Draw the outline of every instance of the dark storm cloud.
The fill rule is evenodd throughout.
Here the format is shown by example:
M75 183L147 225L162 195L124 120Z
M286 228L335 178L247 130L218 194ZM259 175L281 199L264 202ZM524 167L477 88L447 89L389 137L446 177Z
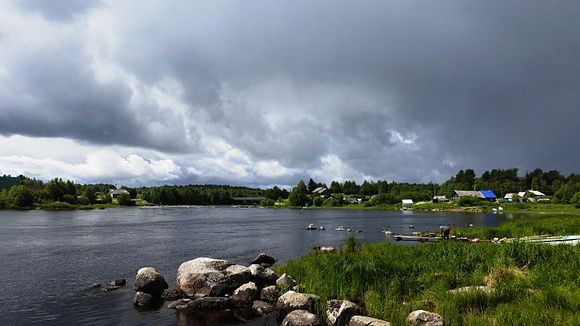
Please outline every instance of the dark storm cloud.
M72 19L76 16L84 14L90 8L98 7L102 1L98 0L48 0L50 1L42 0L12 0L17 6L25 10L38 13L50 20L61 21L68 21Z
M166 151L177 151L192 147L186 145L186 138L177 125L163 121L163 117L153 120L149 117L141 118L138 112L146 110L146 103L136 112L129 109L132 92L128 86L118 81L101 82L96 80L93 71L85 54L78 51L78 45L73 42L69 44L58 43L28 50L9 60L9 72L14 77L0 92L0 134L5 135L19 134L44 137L66 137L99 144L119 144L162 149ZM172 129L162 134L155 134L151 123L167 124L172 125Z
M155 87L170 79L183 90L176 96L186 105L183 126L152 105L140 118L131 118L135 110L127 110L132 95L127 84L95 84L90 71L82 70L82 60L68 70L49 69L44 76L14 77L31 85L33 102L21 106L42 116L45 123L25 121L19 110L2 109L2 133L63 135L95 142L133 144L168 150L192 146L185 133L219 138L245 153L251 161L274 160L289 168L312 171L320 168L323 158L333 154L361 175L405 181L441 181L461 168L475 168L479 174L485 169L509 167L559 169L565 173L577 171L580 154L576 140L579 134L580 105L580 3L576 1L368 1L361 3L334 1L182 1L132 4L112 2L103 9L111 11L110 28L118 47L111 51L111 60L145 87ZM69 80L66 88L75 90L73 99L47 80ZM91 125L74 118L77 107L91 108L79 116L94 114ZM154 132L147 128L146 120L160 121L165 128ZM30 107L43 104L47 111L41 114ZM106 109L111 120L95 113ZM174 145L173 139L187 139ZM100 133L109 129L109 137Z

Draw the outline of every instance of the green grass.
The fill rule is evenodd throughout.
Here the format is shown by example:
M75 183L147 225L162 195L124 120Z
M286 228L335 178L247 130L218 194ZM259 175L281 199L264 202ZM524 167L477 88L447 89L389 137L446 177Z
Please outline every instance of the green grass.
M385 243L359 246L348 240L343 247L349 249L342 253L322 254L314 252L306 256L277 267L277 272L292 275L299 283L302 291L319 295L322 299L321 316L327 299L348 299L361 305L369 316L389 321L394 325L406 325L406 318L411 311L421 309L437 312L443 316L446 325L576 325L580 318L580 246L560 245L547 245L515 242L498 245L489 243L472 244L450 241L407 246ZM530 221L515 221L502 229L513 230L531 222L533 226L521 232L537 232L540 225L560 233L566 230L578 230L580 223L576 217L564 222L563 228L556 225L563 220L549 218ZM472 292L461 294L453 294L446 292L457 287L491 284L495 289L492 293Z
M553 215L525 214L501 224L501 225L491 228L482 227L462 228L456 228L452 230L452 233L458 236L466 236L472 238L477 237L485 239L492 239L495 237L501 238L506 237L510 238L537 235L565 235L580 234L580 215Z

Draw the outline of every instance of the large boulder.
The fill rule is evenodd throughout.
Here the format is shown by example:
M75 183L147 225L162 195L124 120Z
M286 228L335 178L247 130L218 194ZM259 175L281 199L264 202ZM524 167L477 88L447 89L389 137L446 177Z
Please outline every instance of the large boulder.
M201 257L182 263L178 269L177 274L177 287L191 297L222 296L233 291L240 286L250 281L251 277L251 272L247 267L235 264L226 260L221 260L209 258Z
M360 310L358 306L354 303L347 300L328 300L327 303L327 317L330 325L347 325L352 316L353 316Z
M134 290L142 292L147 293L155 297L160 297L164 290L168 288L168 284L166 282L164 278L155 268L151 267L145 267L138 270L136 278L134 284Z
M352 326L388 326L392 325L389 322L382 320L369 317L365 316L360 316L356 315L351 318L349 324L347 325Z
M276 306L274 304L258 300L257 300L252 303L252 310L255 314L260 315L265 315L273 312L276 310Z
M443 318L439 314L423 310L417 310L410 313L407 319L409 325L414 326L444 326Z
M292 289L297 284L295 280L290 276L288 274L284 273L283 275L279 277L276 281L276 286L280 287L281 288L287 288Z
M276 286L272 285L273 286L268 286L263 288L260 293L260 299L269 302L276 302L278 299L280 294L278 289Z
M294 310L287 315L282 322L281 326L311 326L320 325L319 321L316 315L313 314L308 311L304 310Z
M238 287L230 297L231 300L234 305L240 307L251 306L253 301L258 297L259 293L257 286L253 282L249 282Z
M276 261L277 260L270 256L269 256L265 253L261 253L250 263L253 264L260 264L264 266L272 266Z
M314 311L314 307L315 303L319 300L318 296L311 294L300 293L290 290L279 297L277 306L283 316L284 315L291 311L298 310L303 310Z
M249 268L252 275L252 280L259 288L269 285L274 285L278 277L276 273L270 268L266 268L259 264L251 264Z

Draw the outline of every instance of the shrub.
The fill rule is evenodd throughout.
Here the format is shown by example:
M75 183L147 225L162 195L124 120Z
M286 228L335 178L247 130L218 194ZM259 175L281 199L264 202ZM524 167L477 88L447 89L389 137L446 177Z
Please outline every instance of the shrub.
M275 201L274 200L269 198L265 198L260 202L260 206L265 207L271 207L275 205Z
M482 201L478 198L473 196L461 196L459 200L459 205L462 206L474 206L481 205Z
M119 196L118 194L117 200L119 204L119 205L128 206L132 206L134 203L131 199L130 195L126 194L120 194Z

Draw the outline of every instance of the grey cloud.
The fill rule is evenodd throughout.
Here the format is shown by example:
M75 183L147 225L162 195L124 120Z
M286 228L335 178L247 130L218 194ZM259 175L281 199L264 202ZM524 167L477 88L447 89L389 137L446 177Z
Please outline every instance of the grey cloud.
M48 0L50 1L42 0L12 0L16 5L22 9L38 13L50 20L67 22L76 16L84 14L88 10L101 5L101 0Z
M0 104L0 133L4 135L18 134L48 137L67 137L99 144L119 144L160 149L167 151L180 151L193 148L182 128L173 122L151 116L140 118L140 112L145 110L147 106L131 109L130 101L133 93L127 86L119 82L101 82L96 80L85 56L78 51L77 44L59 44L61 52L51 48L39 49L22 54L10 62L10 73L16 78L0 92L3 100ZM153 123L158 123L165 126L162 134L154 134Z
M397 180L422 181L451 174L460 168L474 168L478 171L499 167L560 169L565 173L574 171L580 158L575 139L579 135L580 71L580 3L573 1L550 3L523 1L439 1L435 2L403 1L368 1L363 4L335 1L282 1L220 2L216 1L139 3L138 14L132 4L112 4L109 9L122 8L114 16L116 25L113 30L121 45L113 54L113 59L128 73L144 84L153 87L169 77L183 88L181 99L187 106L189 117L195 123L191 132L218 137L244 152L253 160L275 160L286 166L307 171L319 167L321 157L332 153L362 174L378 177L397 176ZM124 115L130 93L121 86L100 87L81 96L91 103L99 103L97 93L107 94L107 101L99 107L115 107L116 121L127 121L128 135L118 132L104 142L127 136L126 144L137 144L167 150L183 149L184 143L171 145L169 139L178 139L180 130L167 129L164 134L134 136L141 124ZM52 106L67 107L61 94L42 81L34 87L47 92L42 98L59 98ZM392 138L395 133L414 137L415 144L402 144ZM261 93L254 90L275 80L282 81L280 87L265 88ZM96 139L96 135L70 131L73 137ZM158 119L164 115L160 111L151 113L150 119ZM43 129L30 123L21 129ZM276 117L284 123L271 124L271 117ZM73 74L80 81L92 78ZM453 168L444 161L455 161ZM92 127L81 124L89 133ZM163 126L176 122L170 119Z

